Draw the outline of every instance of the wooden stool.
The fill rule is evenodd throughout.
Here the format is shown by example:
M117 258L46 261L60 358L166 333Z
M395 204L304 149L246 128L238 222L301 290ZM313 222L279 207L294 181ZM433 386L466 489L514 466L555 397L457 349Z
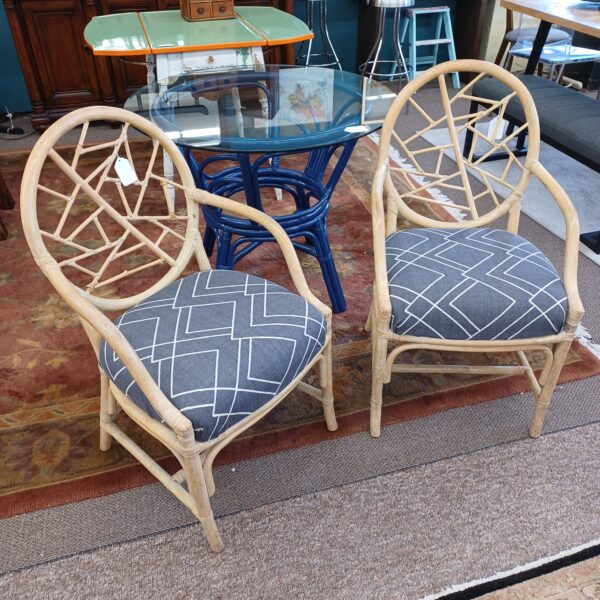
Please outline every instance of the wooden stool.
M440 45L447 45L449 60L456 60L456 55L449 7L445 6L413 8L407 11L408 18L404 20L400 37L400 44L405 43L408 32L409 56L409 79L413 79L419 71L417 67L424 64L430 66L437 64L438 60L438 49ZM417 35L417 19L418 15L435 15L435 35L433 39L418 40ZM433 51L431 55L417 57L417 48L423 46L433 46ZM460 89L460 84L458 73L452 73L453 88ZM442 38L442 25L444 29Z

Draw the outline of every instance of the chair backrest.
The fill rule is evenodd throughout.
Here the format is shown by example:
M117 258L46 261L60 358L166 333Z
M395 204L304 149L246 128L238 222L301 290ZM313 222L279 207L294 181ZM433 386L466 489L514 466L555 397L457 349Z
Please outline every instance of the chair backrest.
M74 111L53 124L41 137L35 146L25 168L21 189L21 214L26 238L36 261L59 293L65 297L75 291L97 308L106 311L127 309L178 278L195 254L200 268L210 268L198 231L199 207L190 197L195 184L187 164L171 139L148 120L129 111L107 107L90 107ZM93 127L100 121L113 124L113 129Z
M484 226L509 213L508 229L516 232L522 194L530 178L529 163L538 159L540 139L538 117L531 95L518 78L494 64L477 60L460 60L439 64L417 77L402 89L390 108L383 125L378 156L378 174L385 170L387 174L375 177L372 202L382 202L384 189L387 197L386 234L395 231L398 215L417 225L431 227ZM516 126L510 133L504 130L502 118L509 102L520 104L525 118L523 126ZM455 94L447 88L445 76L455 71L475 76ZM515 156L512 145L525 129L528 133L528 150L524 161ZM474 96L473 88L480 82L493 85L499 96L497 100ZM499 151L507 154L508 162L486 162L485 158ZM473 135L472 148L463 156L464 138ZM411 124L403 127L404 120Z

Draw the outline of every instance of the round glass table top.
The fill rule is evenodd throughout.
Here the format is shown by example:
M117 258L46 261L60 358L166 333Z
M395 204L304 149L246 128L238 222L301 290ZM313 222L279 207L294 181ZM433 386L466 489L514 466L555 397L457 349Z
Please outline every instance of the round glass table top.
M190 147L237 152L278 152L307 150L346 142L379 129L384 116L395 95L387 86L374 80L363 79L360 75L322 67L282 66L268 65L256 70L237 69L215 72L208 70L189 72L144 87L128 98L124 108L147 117L162 129L177 144Z

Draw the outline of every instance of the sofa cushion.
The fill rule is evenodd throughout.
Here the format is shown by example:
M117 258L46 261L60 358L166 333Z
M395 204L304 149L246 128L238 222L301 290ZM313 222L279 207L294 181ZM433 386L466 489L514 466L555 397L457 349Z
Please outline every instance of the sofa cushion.
M600 103L592 98L544 78L533 75L524 75L519 78L529 90L536 106L540 122L540 128L543 138L548 141L562 146L581 156L586 157L587 161L600 165L600 135L592 135L591 132L600 132ZM505 96L510 92L509 88L494 78L485 78L476 83L473 89L474 96L497 100ZM524 112L518 99L514 98L509 103L506 115L520 122L524 122Z

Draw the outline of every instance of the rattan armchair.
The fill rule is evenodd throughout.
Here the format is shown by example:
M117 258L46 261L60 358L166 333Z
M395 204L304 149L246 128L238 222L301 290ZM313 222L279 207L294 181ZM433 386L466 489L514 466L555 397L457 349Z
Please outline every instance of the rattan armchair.
M109 450L113 439L118 441L192 511L199 520L213 552L224 548L208 500L215 490L211 468L216 455L227 444L271 410L296 387L322 401L328 429L337 429L333 403L331 355L331 311L310 292L289 237L272 218L243 204L195 189L189 168L171 139L146 119L125 110L105 107L89 107L72 112L52 125L36 143L25 169L21 191L21 208L24 231L35 260L60 295L78 315L96 353L100 368L100 450ZM298 294L260 278L237 271L212 271L199 233L199 204L207 204L267 227L279 245ZM171 475L135 443L115 419L122 412L171 451L183 468ZM116 126L114 140L94 142L93 121L113 122ZM117 174L114 167L118 158L135 171L132 184L127 182L128 172ZM318 369L316 388L302 380L313 367ZM68 135L78 131L77 146L63 147ZM162 161L163 151L174 165L169 175L169 161ZM194 262L188 275L183 272Z
M376 171L372 188L372 210L375 271L373 301L366 329L371 329L373 374L371 404L371 436L380 436L383 388L394 373L461 373L526 376L536 400L529 434L536 438L542 431L544 417L571 343L583 313L577 285L579 219L566 193L539 162L540 134L535 106L527 89L514 75L491 63L473 60L461 60L437 65L400 90L383 124ZM531 176L539 178L555 200L565 220L564 260L562 278L540 250L517 234L522 201ZM515 362L497 365L417 364L399 360L406 351L423 349L464 353L489 352L513 354ZM501 81L507 94L498 100L477 98L478 108L471 112L474 84L487 76ZM525 118L522 126L504 131L502 119L492 120L493 114L503 115L509 102L520 103ZM447 91L446 76L456 70L475 77L456 94ZM526 127L529 135L528 155L520 162L512 152L515 139ZM430 113L421 106L419 92L426 85L428 94L439 94L439 106ZM407 105L422 124L404 133L400 116ZM534 372L526 352L535 351L546 359L540 374ZM498 151L506 152L506 161L502 167L484 160ZM465 157L461 152L463 135L474 139ZM439 144L423 141L437 131ZM400 164L389 160L396 151L401 155Z

